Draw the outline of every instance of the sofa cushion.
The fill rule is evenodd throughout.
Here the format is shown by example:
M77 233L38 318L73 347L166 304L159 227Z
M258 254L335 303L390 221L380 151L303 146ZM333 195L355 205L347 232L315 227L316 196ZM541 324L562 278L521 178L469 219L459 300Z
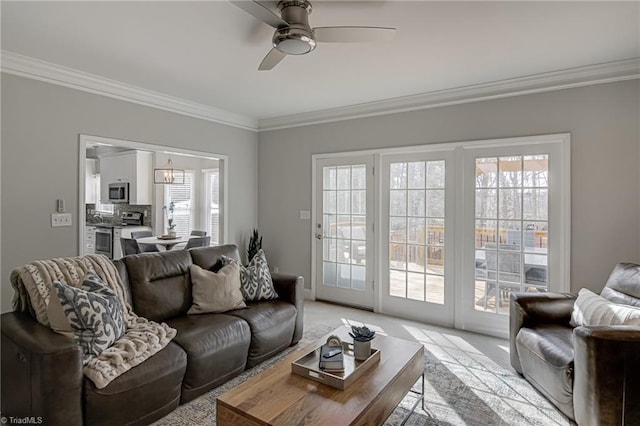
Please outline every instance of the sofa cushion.
M516 337L517 351L519 355L523 374L532 385L554 403L564 414L573 419L574 415L573 406L573 385L574 357L572 328L559 325L541 325L534 328L521 328Z
M189 268L192 263L190 254L185 249L165 252L130 255L124 258L127 268L134 310L138 315L154 321L161 322L171 318L186 314L192 303L191 286Z
M188 314L219 313L234 309L242 308L246 307L240 288L240 282L239 265L235 263L224 267L217 273L205 270L197 265L191 265L190 269L192 284L193 306L189 309Z
M181 391L181 383L187 366L187 355L176 343L170 342L166 347L142 363L118 377L103 389L97 389L91 380L84 378L83 397L85 404L85 424L99 425L148 424L164 416L176 408L179 404Z
M248 303L246 309L230 311L225 314L236 316L246 321L251 329L251 345L249 349L249 354L247 366L251 367L259 363L291 345L295 326L296 314L296 309L292 304L277 300L273 301L265 301Z
M599 326L622 325L629 325L640 326L640 309L626 305L616 304L584 288L580 290L574 305L574 308L570 322L572 326Z
M182 386L181 402L187 402L234 377L245 369L251 338L249 326L245 321L235 316L224 314L204 314L178 317L166 322L178 331L177 336L173 339L187 353L188 363Z

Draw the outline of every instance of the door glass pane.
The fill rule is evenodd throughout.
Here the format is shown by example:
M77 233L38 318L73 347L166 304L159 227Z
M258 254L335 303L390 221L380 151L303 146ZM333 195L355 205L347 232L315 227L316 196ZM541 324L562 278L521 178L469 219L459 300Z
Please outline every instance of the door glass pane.
M323 228L322 232L323 240L323 270L322 285L362 291L366 290L366 241L367 217L366 194L366 165L331 166L323 168Z
M547 291L548 225L548 192L549 176L548 165L549 155L476 158L475 217L475 310L508 315L509 294L514 291L540 292Z
M390 181L389 254L390 283L389 294L393 296L426 302L444 304L444 237L445 193L444 189L445 163L441 160L436 161L390 163Z

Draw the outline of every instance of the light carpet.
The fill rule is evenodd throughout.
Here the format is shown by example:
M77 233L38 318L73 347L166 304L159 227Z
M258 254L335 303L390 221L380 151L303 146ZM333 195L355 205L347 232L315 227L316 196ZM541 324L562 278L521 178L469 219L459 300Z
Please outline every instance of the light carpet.
M419 403L414 412L410 412L418 396L413 393L408 394L385 422L385 426L398 426L409 415L406 425L540 425L538 426L574 424L558 411L525 380L515 373L504 369L458 336L416 328L410 331L414 338L425 346L425 411ZM290 353L318 339L333 329L326 326L319 326L305 332L301 342L278 355L245 372L221 386L186 404L180 406L173 412L156 422L153 426L189 426L193 425L212 426L216 424L216 397L275 364ZM414 386L414 390L421 391L422 384L419 380Z

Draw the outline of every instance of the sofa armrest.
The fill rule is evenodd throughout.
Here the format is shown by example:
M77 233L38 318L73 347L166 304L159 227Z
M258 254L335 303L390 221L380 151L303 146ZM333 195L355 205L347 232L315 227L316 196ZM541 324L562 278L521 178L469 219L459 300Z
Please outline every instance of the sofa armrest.
M574 332L574 409L576 422L582 426L611 424L626 425L635 425L640 424L640 371L637 364L640 359L640 327L624 326L591 326L589 327L575 327Z
M517 351L515 339L519 331L522 327L529 327L539 324L559 324L569 326L569 322L571 317L576 296L568 293L520 293L516 292L511 294L510 307L510 359L512 367L522 375L522 369Z
M301 338L303 333L304 301L304 278L301 276L297 276L292 274L276 273L271 273L272 278L274 285L276 291L281 300L286 301L294 305L297 310L296 324L291 344L297 343Z
M1 384L2 388L1 407L3 416L23 417L28 416L42 417L42 424L60 425L82 424L83 420L82 404L83 368L81 350L75 342L41 325L26 313L10 312L1 315Z

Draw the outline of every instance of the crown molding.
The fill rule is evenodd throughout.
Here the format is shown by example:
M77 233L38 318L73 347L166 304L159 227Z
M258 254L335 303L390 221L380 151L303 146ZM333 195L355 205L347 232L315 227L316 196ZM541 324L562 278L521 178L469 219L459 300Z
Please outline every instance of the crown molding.
M163 110L251 131L266 131L377 116L495 99L640 78L640 58L636 58L545 73L505 80L431 92L415 95L311 112L258 120L253 118L149 90L8 51L2 50L2 72L46 82Z
M259 120L259 131L265 131L384 115L502 98L571 88L640 78L640 58L625 60L581 67L468 86L361 104Z
M258 121L254 118L171 96L77 70L8 51L2 49L2 61L1 68L2 72L54 84L154 108L247 130L258 131Z

